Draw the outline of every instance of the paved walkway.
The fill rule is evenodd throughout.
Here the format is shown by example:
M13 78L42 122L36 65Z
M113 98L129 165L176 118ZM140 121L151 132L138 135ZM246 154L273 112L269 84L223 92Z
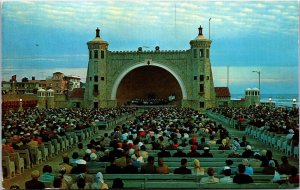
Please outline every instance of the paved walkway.
M25 169L25 172L22 174L17 174L15 178L9 179L4 179L3 183L2 184L4 188L9 189L10 186L14 184L18 184L23 190L25 187L25 181L27 181L31 179L30 174L32 170L39 170L42 174L42 167L47 164L53 167L53 173L58 173L59 167L59 165L62 161L62 154L67 153L70 157L72 154L76 149L76 147L73 148L68 150L54 157L49 159L41 164L37 165L30 169ZM282 163L280 159L283 154L279 151L271 148L257 140L249 137L248 135L246 139L250 142L253 149L271 149L273 153L273 157L278 160L279 164ZM244 131L240 131L236 129L227 126L225 127L229 130L230 134L238 137L241 138L245 133ZM98 137L98 136L103 134L108 131L101 130L103 131L100 131L89 139L83 141L84 144L87 144L90 140L90 139ZM291 164L297 166L299 165L299 159L291 158L290 161Z

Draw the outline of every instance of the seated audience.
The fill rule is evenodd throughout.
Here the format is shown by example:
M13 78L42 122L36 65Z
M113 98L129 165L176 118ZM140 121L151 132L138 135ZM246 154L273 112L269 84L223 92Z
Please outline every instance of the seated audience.
M53 188L51 189L62 189L62 178L60 177L55 177L53 181L53 185L52 183Z
M206 184L219 183L219 179L215 177L214 176L214 169L210 167L207 171L208 177L204 177L202 179L201 177L200 184Z
M176 151L173 155L173 157L186 157L187 156L186 153L183 152L183 147L179 146L177 149L177 153Z
M122 171L121 167L117 166L115 158L111 158L110 165L106 167L106 173L109 174L118 174L122 173Z
M229 166L225 166L223 170L224 171L223 174L224 172L224 177L222 178L220 178L220 183L233 183L233 178L231 178L231 170Z
M205 169L201 167L200 166L200 161L198 159L194 159L194 169L192 170L192 174L195 175L204 175L204 173Z
M168 174L169 172L169 167L163 162L163 158L158 158L158 165L156 169L156 173L161 174Z
M77 182L72 185L70 189L74 190L77 189L83 190L83 189L87 190L91 189L90 184L86 182L86 180L84 176L80 176L77 180Z
M87 164L86 166L87 162L85 160L81 159L80 159L76 161L77 166L74 166L71 171L71 174L79 174L86 173L87 169Z
M253 157L254 153L251 149L251 147L252 146L248 145L247 144L246 149L242 154L243 159L244 158L248 158Z
M197 146L195 145L191 145L191 151L188 153L187 154L188 157L200 157L200 153L195 150L197 150Z
M169 151L166 151L164 146L161 146L161 150L162 151L158 152L158 157L171 157L171 155Z
M112 189L123 189L124 188L124 184L122 180L119 178L117 178L113 180Z
M251 144L246 140L246 136L243 136L242 138L242 142L240 144L241 147L247 147L245 146L249 145Z
M45 188L45 184L42 182L38 180L40 176L40 172L37 170L33 170L31 173L31 177L32 179L28 181L25 182L25 189L31 190L32 189L43 189Z
M55 177L52 173L52 167L48 165L45 165L43 168L43 173L40 178L40 181L44 183L52 183Z
M66 169L65 167L61 167L59 170L59 175L62 179L62 184L61 188L64 189L69 189L73 183L73 178L71 176L67 175L65 175L66 173Z
M220 175L224 174L224 169L226 166L230 168L232 174L237 174L237 167L232 165L234 164L232 163L234 163L231 159L227 159L225 162L225 164L226 164L224 168L221 168L218 172L219 176Z
M208 147L204 147L204 153L201 154L200 157L213 157L212 153L208 152L210 151L210 148Z
M174 170L174 174L191 174L191 170L187 168L187 163L188 163L187 159L183 158L182 160L181 158L181 167L177 168Z
M141 173L144 174L155 174L156 172L156 166L154 164L154 158L153 156L149 156L147 160L147 163L142 166L141 169Z
M103 176L101 172L98 172L96 175L94 183L92 183L91 188L92 189L109 189L107 184L105 183L104 182Z
M244 173L246 169L245 165L241 164L239 164L238 167L238 172L239 172L238 174L234 176L233 181L234 183L241 184L253 183L253 178L252 180L251 176L244 174Z
M296 184L299 186L299 172L298 168L293 166L291 169L291 174L289 178L289 183Z
M248 159L244 159L243 158L242 163L245 167L245 172L243 173L250 176L253 175L253 169L249 164L249 163Z
M132 160L131 158L127 158L127 167L126 165L123 169L123 173L128 174L132 173L133 174L137 174L138 172L138 168L134 166L133 167Z
M264 174L270 174L274 175L276 167L275 169L275 162L272 160L269 161L269 166L268 167L264 167L264 168L262 172Z
M291 174L291 170L293 166L289 164L288 159L288 157L286 156L282 156L281 158L282 164L278 166L280 167L277 168L277 170L280 174L284 174L289 175Z

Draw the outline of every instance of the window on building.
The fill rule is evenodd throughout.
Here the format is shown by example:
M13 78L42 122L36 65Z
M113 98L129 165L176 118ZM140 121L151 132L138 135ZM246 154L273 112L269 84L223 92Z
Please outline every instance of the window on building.
M101 59L104 59L104 52L105 51L101 50Z
M204 84L200 84L200 91L198 92L203 93L204 93Z
M204 81L204 75L200 75L200 81Z
M207 50L206 48L206 58L209 58L209 53L210 53L208 48Z
M201 101L199 103L200 108L204 108L205 106L205 102Z
M197 76L194 76L194 80L197 80Z
M94 58L97 59L98 57L98 50L94 50Z
M94 93L98 93L98 89L99 91L98 86L99 85L94 85L94 90L93 88Z
M210 80L210 77L208 76L206 76L206 80Z
M199 54L201 58L204 57L204 50L202 49L200 49Z
M104 77L101 77L101 80L104 81Z
M195 48L193 51L193 57L196 58L197 58L197 50Z
M92 77L90 77L90 81L92 81Z
M98 76L96 76L98 75L94 76L94 82L98 82Z
M90 49L89 54L89 59L92 59L92 51Z

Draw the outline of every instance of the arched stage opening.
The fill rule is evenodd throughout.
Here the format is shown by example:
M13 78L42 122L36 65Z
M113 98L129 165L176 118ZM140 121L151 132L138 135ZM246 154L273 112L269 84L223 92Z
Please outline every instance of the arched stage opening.
M117 106L127 105L128 101L136 98L143 99L167 99L171 95L175 95L176 99L172 104L180 106L183 97L181 87L179 83L175 77L170 72L165 69L161 67L155 66L148 65L144 66L141 66L133 69L126 74L121 80L117 88L116 95Z

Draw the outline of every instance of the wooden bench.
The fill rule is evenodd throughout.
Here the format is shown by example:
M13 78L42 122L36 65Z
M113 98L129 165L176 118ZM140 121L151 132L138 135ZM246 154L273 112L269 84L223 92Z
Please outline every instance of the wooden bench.
M106 173L105 168L106 167L97 167L89 168L89 166L87 169L87 173L90 174L96 174L98 172L102 172L103 174ZM261 174L264 168L265 167L253 167L254 174ZM173 173L175 169L179 167L180 166L175 166L177 167L169 167L170 173ZM223 169L225 167L221 166L223 167L213 167L216 172ZM191 170L194 168L192 167L186 167L189 168ZM206 170L207 172L207 168L209 167L204 167Z
M188 175L174 174L155 174L157 175L149 174L103 174L104 179L106 184L112 184L113 180L117 178L122 179L125 188L205 188L212 189L217 186L213 186L215 184L208 184L212 186L206 187L205 184L199 184L202 177L207 177L207 175L201 176L197 176L189 174ZM264 188L264 186L260 184L266 184L266 187L277 187L274 185L268 185L273 177L273 175L253 175L252 177L255 183L260 185L256 186L259 188ZM246 183L245 185L232 184L226 188L236 188L240 189L245 188L249 189L250 187L254 188L253 184L248 187ZM86 181L90 183L94 181L96 175L86 174ZM79 175L71 174L73 181L77 181L76 180ZM184 186L180 185L174 185L180 183L192 183L190 184L185 184L188 186ZM222 175L218 175L215 177L220 178L225 177ZM156 183L159 186L155 186ZM217 188L223 188L221 186ZM169 186L166 184L170 184Z

